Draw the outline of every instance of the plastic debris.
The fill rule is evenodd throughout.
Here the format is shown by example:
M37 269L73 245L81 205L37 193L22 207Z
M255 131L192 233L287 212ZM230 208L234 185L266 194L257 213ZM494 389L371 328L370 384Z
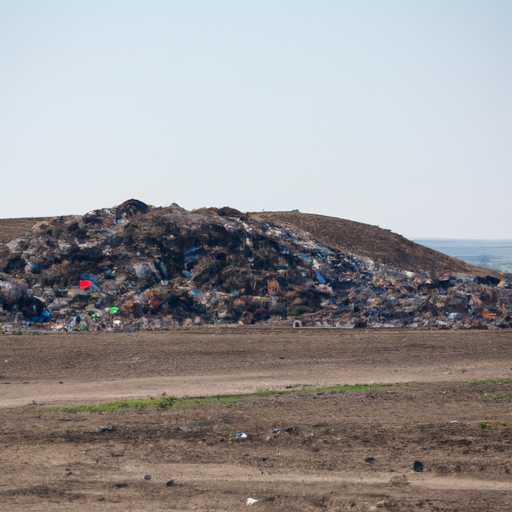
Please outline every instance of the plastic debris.
M416 472L423 472L424 468L424 467L423 463L419 461L415 461L413 466L413 470Z
M151 480L152 476L151 478L151 475L147 474L149 475L145 475L144 478L144 480Z
M317 279L321 285L325 285L326 283L326 281L320 273L319 271L316 271L315 275Z
M119 308L115 306L110 308L110 312L111 314L115 314L119 312Z
M454 424L459 422L456 420L450 420L446 422L449 424Z
M105 427L101 426L100 428L100 432L112 432L116 430L116 428L112 426L109 426Z
M258 500L251 498L247 498L246 503L246 505L251 505L257 502Z
M246 433L242 432L235 434L235 439L247 439L247 437L248 437Z
M80 280L79 285L80 289L83 290L84 290L93 285L93 282L89 280Z
M376 459L373 457L369 457L365 459L365 463L373 463Z
M100 317L98 313L93 311L88 311L87 314L94 322L96 322L100 320Z

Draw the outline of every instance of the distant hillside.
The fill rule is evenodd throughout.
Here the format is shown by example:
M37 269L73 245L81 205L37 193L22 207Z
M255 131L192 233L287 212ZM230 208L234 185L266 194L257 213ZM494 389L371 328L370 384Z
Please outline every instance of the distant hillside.
M461 239L417 239L415 242L463 261L470 264L501 272L512 274L512 240L497 240L483 239L485 240L471 239L467 240Z
M307 214L296 211L288 212L259 212L251 213L251 218L257 218L263 221L296 227L308 232L321 243L331 247L368 257L376 261L404 270L423 273L429 277L433 271L439 275L443 274L483 276L489 275L500 278L500 274L495 271L474 266L411 241L400 235L379 227L349 220L313 214Z

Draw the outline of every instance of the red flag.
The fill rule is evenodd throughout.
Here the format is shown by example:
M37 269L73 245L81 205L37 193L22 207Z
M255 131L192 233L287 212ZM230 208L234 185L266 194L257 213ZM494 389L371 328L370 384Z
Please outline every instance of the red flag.
M80 285L80 289L84 290L93 284L93 282L89 280L80 280L79 287Z

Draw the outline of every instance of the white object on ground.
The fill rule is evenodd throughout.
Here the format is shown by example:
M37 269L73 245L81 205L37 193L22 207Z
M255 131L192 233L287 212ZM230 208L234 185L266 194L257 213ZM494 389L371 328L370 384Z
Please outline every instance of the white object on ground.
M251 498L247 498L246 505L251 505L257 502L258 500Z

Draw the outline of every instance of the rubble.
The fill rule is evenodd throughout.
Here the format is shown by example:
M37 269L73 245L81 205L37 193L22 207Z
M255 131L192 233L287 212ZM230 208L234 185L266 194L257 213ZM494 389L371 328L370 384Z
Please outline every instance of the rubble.
M422 274L389 266L351 252L344 252L321 244L306 232L266 222L228 207L187 211L173 203L170 207L155 208L131 199L118 207L96 210L81 216L57 217L40 222L24 235L0 247L0 325L19 327L21 322L37 324L37 330L106 330L165 329L175 326L211 324L288 324L295 327L384 328L388 327L486 329L511 327L512 307L510 283L492 276Z

